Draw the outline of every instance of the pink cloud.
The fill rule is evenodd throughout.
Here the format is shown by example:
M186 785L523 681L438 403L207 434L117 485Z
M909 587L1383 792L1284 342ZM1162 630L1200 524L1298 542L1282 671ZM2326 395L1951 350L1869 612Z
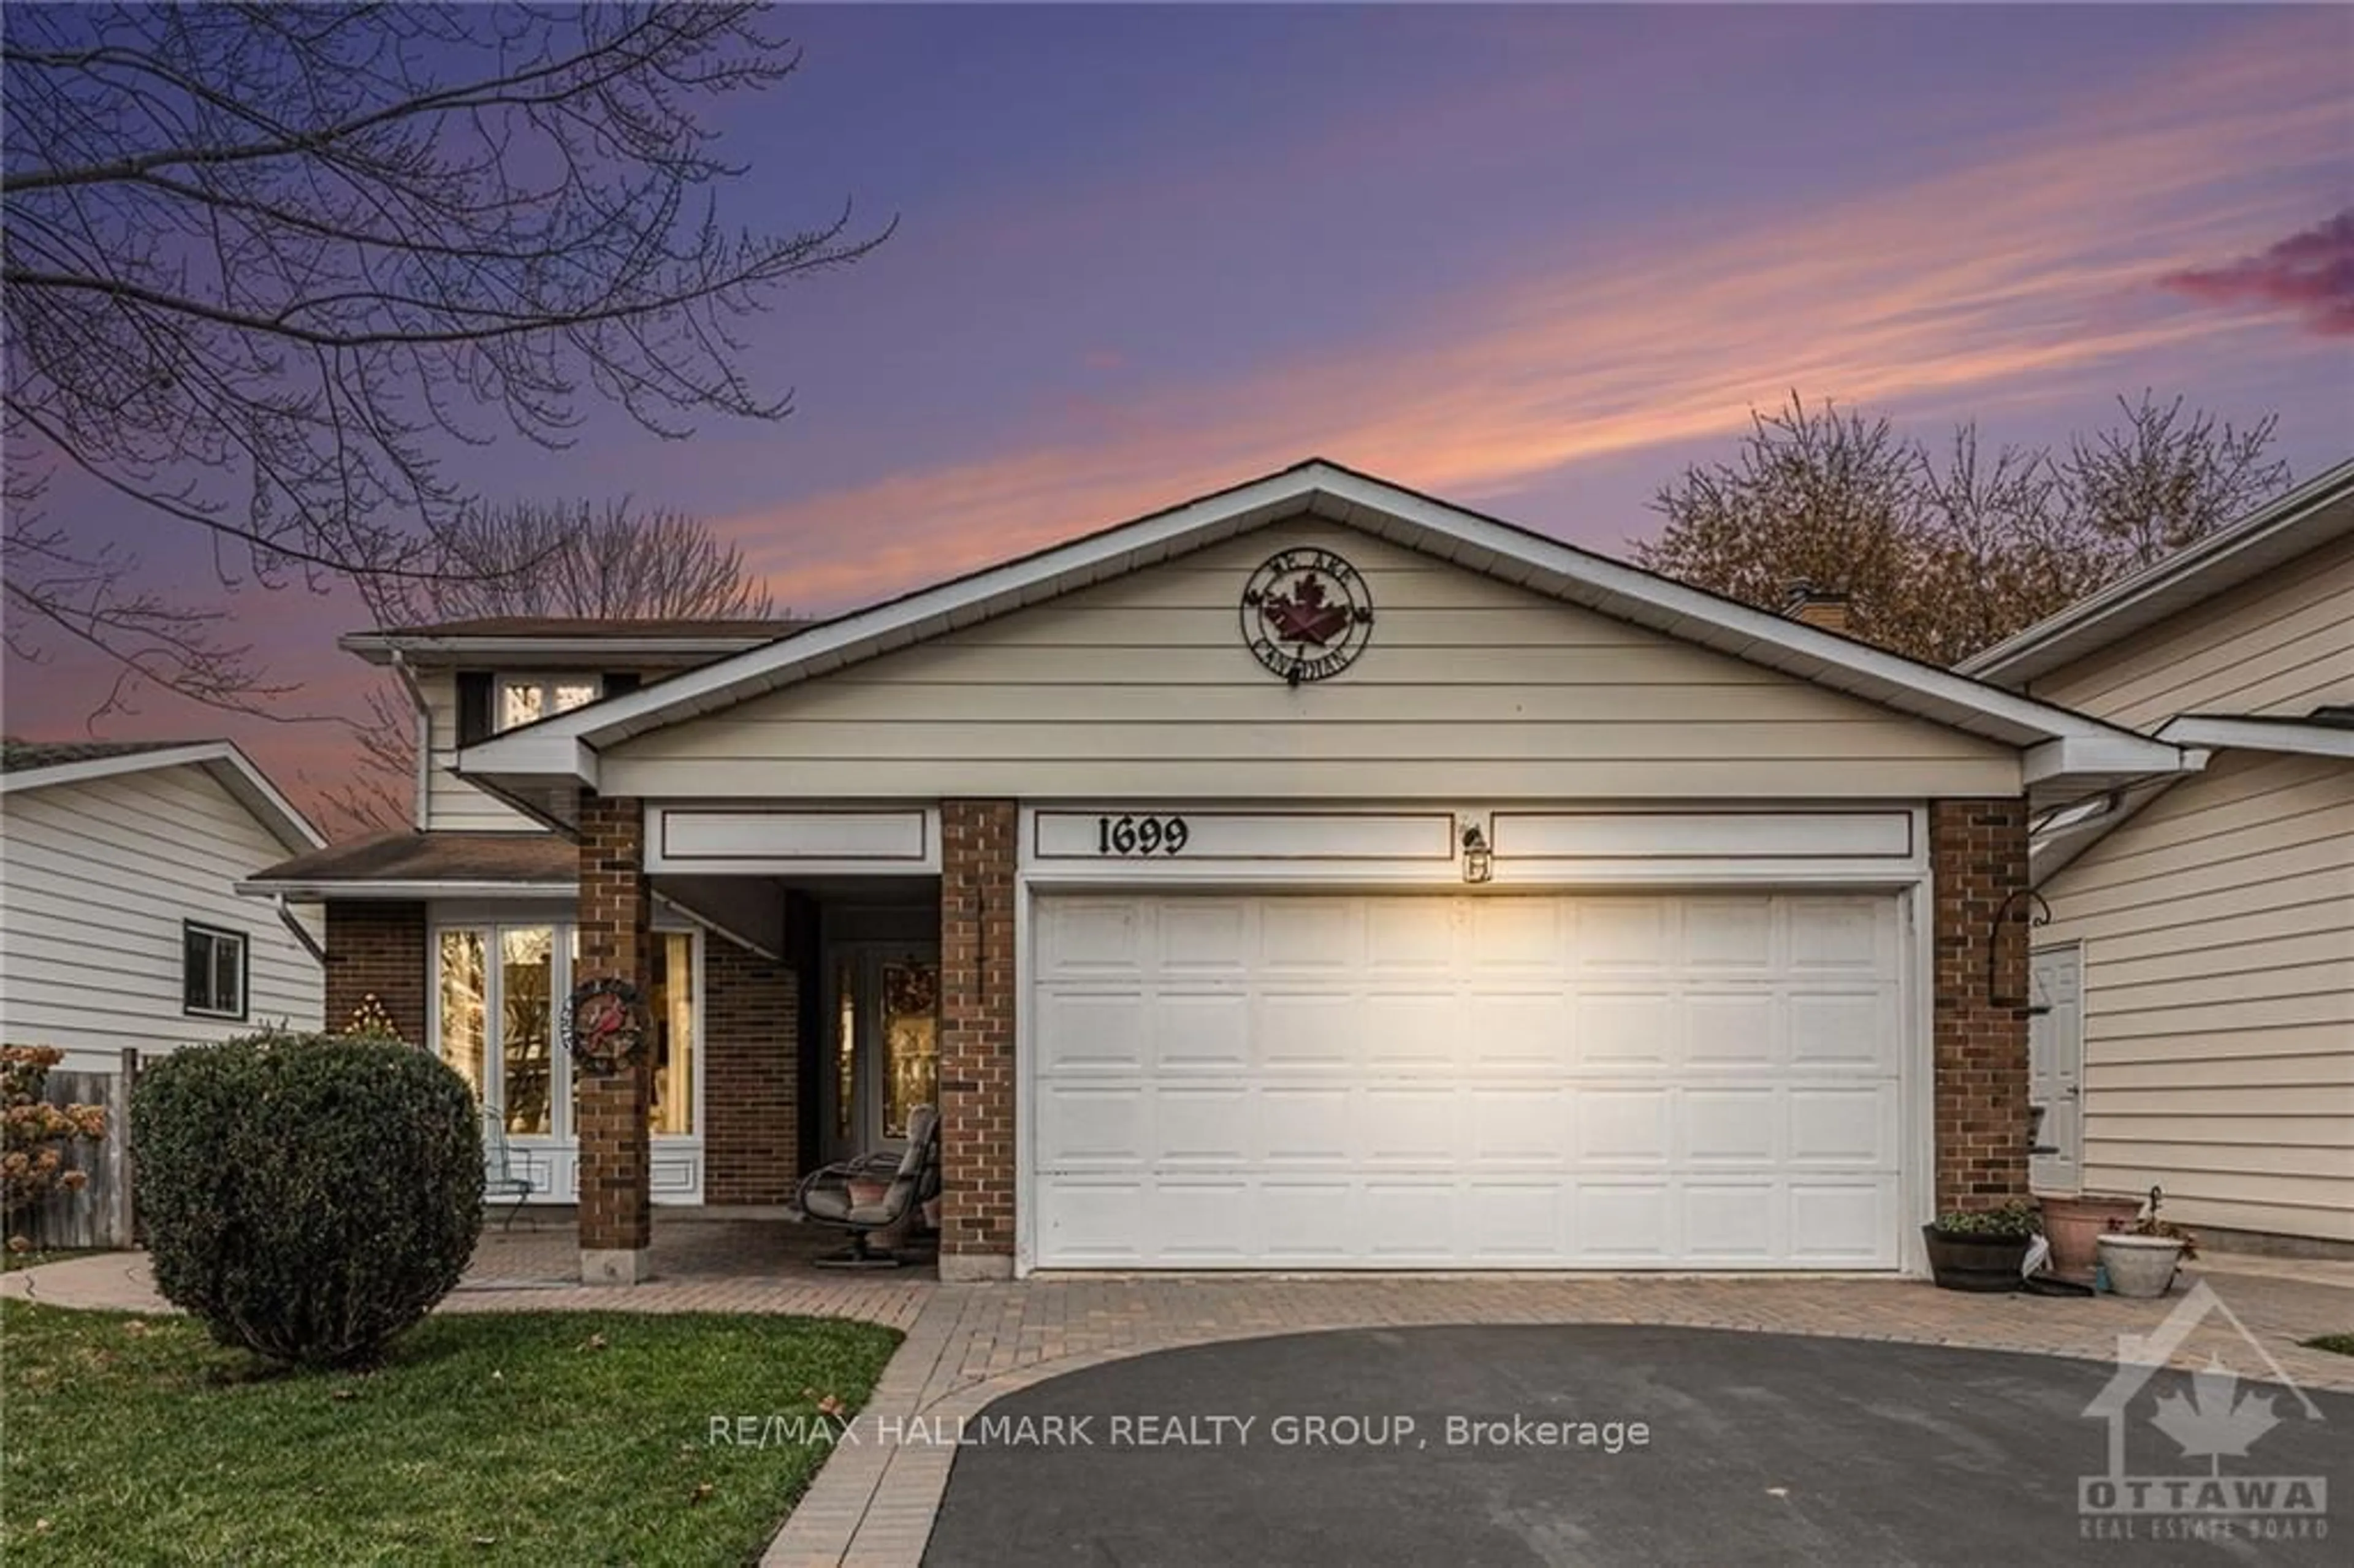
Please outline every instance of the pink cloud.
M2178 270L2160 279L2161 286L2206 302L2289 313L2300 317L2308 330L2325 335L2354 334L2354 208L2347 209L2314 227L2276 242L2260 253L2219 267Z

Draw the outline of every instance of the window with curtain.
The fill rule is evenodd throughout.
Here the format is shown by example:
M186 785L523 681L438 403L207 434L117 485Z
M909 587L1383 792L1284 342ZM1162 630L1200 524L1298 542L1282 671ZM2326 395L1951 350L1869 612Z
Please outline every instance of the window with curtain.
M504 676L499 681L496 714L496 729L510 729L577 708L598 699L601 690L600 678L595 675Z

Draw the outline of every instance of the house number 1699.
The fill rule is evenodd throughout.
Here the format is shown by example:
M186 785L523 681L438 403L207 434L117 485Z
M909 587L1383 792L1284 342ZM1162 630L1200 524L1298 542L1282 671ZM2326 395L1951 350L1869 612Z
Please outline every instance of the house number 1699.
M1191 834L1183 817L1124 816L1100 816L1097 820L1099 854L1126 856L1174 855L1183 851Z

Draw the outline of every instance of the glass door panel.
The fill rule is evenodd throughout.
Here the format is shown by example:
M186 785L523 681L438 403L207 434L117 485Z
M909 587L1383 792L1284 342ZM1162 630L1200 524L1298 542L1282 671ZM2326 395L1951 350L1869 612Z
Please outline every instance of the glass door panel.
M880 1075L882 1094L882 1138L901 1140L907 1137L909 1112L916 1107L936 1104L938 1088L938 967L936 959L907 957L885 959L881 966Z
M509 1133L523 1136L548 1136L554 1133L554 1064L552 1056L552 989L554 975L554 929L547 927L502 928L499 934L501 970L501 1063L504 1095L504 1110Z

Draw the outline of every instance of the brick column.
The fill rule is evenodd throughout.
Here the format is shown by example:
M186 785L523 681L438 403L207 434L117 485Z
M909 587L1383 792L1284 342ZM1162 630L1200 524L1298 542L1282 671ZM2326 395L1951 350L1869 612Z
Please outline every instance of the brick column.
M781 1204L792 1198L799 1174L799 984L794 971L713 933L705 942L704 1046L705 1057L705 1202L713 1204Z
M649 1113L652 1095L652 1056L642 1054L632 1070L578 1073L578 1231L582 1279L590 1284L634 1284L647 1277L652 1224ZM580 803L578 861L580 953L574 981L616 977L634 982L642 996L649 988L651 897L643 865L643 809L635 798L602 798L585 791Z
M371 995L393 1020L400 1039L431 1051L437 1044L427 1037L429 974L426 907L422 902L330 902L325 905L324 1026L331 1032L345 1028Z
M1934 906L1934 1104L1936 1207L1941 1211L1990 1208L2029 1195L2030 1110L2028 897L2028 857L2027 805L2022 799L1932 801L1929 813Z
M943 1185L939 1269L944 1281L1010 1278L1014 1253L1013 1043L1014 995L1013 912L1018 810L1012 801L947 801L942 806L940 1096Z

